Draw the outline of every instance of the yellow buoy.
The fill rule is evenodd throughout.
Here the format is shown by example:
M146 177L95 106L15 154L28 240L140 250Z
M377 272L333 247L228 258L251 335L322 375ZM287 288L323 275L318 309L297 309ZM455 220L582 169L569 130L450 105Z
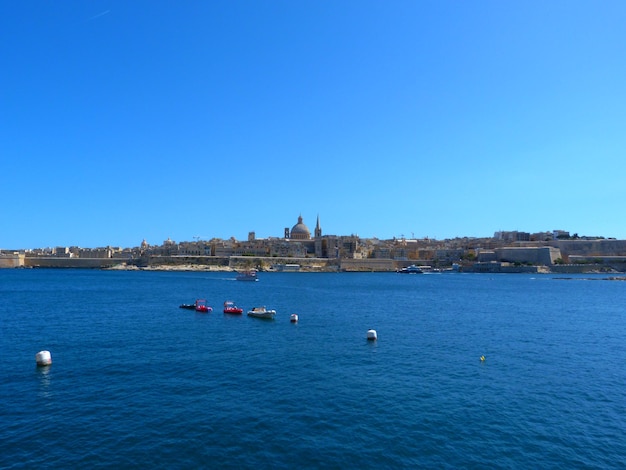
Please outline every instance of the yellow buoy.
M485 356L484 355L480 357L480 359L483 363L485 360Z

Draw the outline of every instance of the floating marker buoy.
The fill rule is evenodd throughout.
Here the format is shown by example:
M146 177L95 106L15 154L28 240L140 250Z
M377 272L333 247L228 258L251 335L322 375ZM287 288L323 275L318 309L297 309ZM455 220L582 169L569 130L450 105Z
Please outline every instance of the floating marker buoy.
M35 356L37 366L47 366L51 365L52 361L50 352L46 350L37 353Z
M297 314L291 314L290 319L291 322L294 323L298 322L298 318L299 319Z
M367 339L370 340L376 340L377 338L377 334L376 330L371 329L367 331Z
M480 357L480 361L483 362L485 361L485 356L484 355Z

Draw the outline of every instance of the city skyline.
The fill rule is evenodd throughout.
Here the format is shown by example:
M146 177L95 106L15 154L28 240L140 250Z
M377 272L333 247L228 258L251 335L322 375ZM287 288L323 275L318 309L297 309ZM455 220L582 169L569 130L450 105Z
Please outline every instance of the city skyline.
M5 251L10 252L14 250L46 250L64 247L77 247L83 249L99 249L109 247L114 247L124 249L133 249L140 248L144 245L152 247L157 247L169 244L188 244L200 242L210 242L214 240L221 240L226 241L233 240L238 243L245 243L249 241L252 234L254 240L272 240L289 239L294 242L300 242L324 237L341 238L348 238L355 237L364 240L378 240L382 241L407 240L442 242L449 240L472 239L498 239L512 241L545 241L541 236L547 236L557 239L562 237L566 239L617 239L617 238L598 233L580 233L562 229L542 230L535 232L530 232L522 230L499 230L489 235L478 237L463 235L445 238L423 237L416 237L414 233L408 234L402 234L388 238L372 237L360 237L357 232L343 233L332 233L325 231L318 213L313 228L309 227L301 214L297 217L297 221L294 225L285 224L281 231L264 237L257 236L256 231L252 230L241 236L222 237L214 236L194 236L189 239L182 239L178 240L168 237L163 240L149 240L144 238L136 243L129 245L106 244L95 246L88 246L75 244L57 245L45 245L34 247L0 247L0 252ZM294 229L300 231L300 236L305 231L310 237L304 237L295 235ZM516 235L519 239L515 240Z
M626 239L600 233L585 233L560 228L556 229L547 229L530 232L526 230L497 230L492 233L479 236L460 234L456 236L442 238L423 236L416 236L414 232L402 233L388 237L378 237L374 236L368 237L359 235L358 231L351 231L347 233L337 233L325 230L320 214L316 215L314 224L311 228L301 213L297 218L292 218L291 223L286 223L279 229L265 236L259 236L254 229L248 230L245 234L233 235L226 237L208 234L204 235L195 235L182 239L176 239L167 235L163 240L150 240L145 237L141 237L133 243L126 245L111 243L105 243L101 245L81 245L76 243L56 244L45 244L38 246L0 246L0 250L24 250L74 246L84 248L100 248L110 246L125 248L133 248L140 247L144 241L151 246L159 246L169 241L176 243L188 243L218 239L226 240L233 239L239 242L246 241L252 233L256 239L273 239L290 238L285 236L285 231L290 231L298 224L305 224L312 238L316 237L317 224L320 224L319 229L322 235L328 235L340 237L347 237L354 236L364 239L392 240L397 239L420 240L430 239L434 241L440 241L467 238L485 239L497 237L499 233L517 233L533 235L544 234L552 234L556 237L556 233L560 232L576 238L582 237L613 239ZM293 241L299 241L295 237Z
M4 179L0 191L4 204L0 249L58 246L135 246L142 241L245 238L253 230L259 238L278 236L301 213L310 227L319 213L324 233L386 239L405 237L423 238L488 237L500 230L535 232L556 229L626 240L626 227L621 218L626 197L623 123L626 117L625 3L611 0L597 4L584 1L459 3L410 1L274 2L190 2L183 4L102 0L86 3L73 0L62 4L11 2L1 6L0 25L6 39L0 42L2 101L0 137Z

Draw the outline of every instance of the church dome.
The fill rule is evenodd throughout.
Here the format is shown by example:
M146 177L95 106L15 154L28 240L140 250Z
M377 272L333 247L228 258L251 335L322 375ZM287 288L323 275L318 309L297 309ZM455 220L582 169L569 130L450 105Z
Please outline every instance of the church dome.
M291 232L291 239L302 240L307 240L311 238L310 230L308 228L303 222L302 216L298 216L298 223L292 227Z

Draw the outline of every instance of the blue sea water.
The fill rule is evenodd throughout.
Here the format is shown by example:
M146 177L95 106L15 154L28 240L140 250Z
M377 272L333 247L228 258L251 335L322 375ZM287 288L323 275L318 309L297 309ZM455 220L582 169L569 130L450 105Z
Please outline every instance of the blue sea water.
M567 280L548 275L437 274L411 275L368 273L350 274L260 273L258 283L236 282L231 273L69 270L0 270L0 468L565 468L623 468L626 457L626 283L579 276ZM232 300L245 309L260 305L278 310L274 321L222 314L223 301ZM204 297L215 311L204 315L177 307ZM33 356L43 348L52 352L53 366L37 369ZM376 328L378 341L366 341L366 331ZM291 312L299 314L299 323L289 322Z

